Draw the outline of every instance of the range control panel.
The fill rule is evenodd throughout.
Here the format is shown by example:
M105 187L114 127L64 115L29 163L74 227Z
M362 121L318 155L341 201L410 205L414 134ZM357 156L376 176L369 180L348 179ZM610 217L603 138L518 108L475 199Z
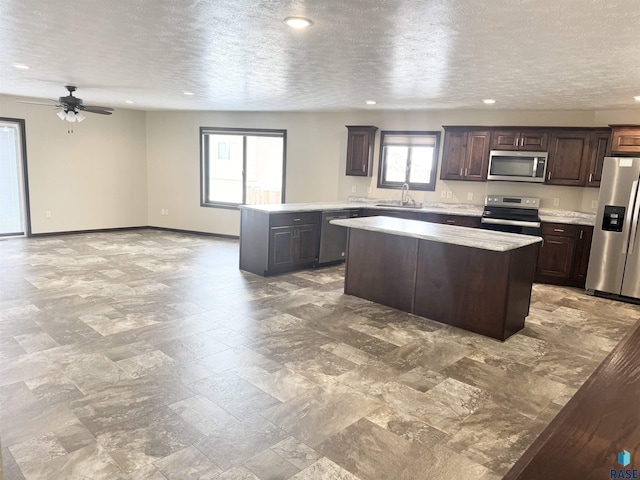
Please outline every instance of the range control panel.
M500 195L488 195L485 200L485 206L496 206L515 207L522 208L539 209L540 199L536 197L520 197Z

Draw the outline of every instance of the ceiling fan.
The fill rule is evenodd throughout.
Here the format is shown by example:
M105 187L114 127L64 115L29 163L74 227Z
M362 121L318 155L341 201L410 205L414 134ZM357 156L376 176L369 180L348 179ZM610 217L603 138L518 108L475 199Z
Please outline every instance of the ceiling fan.
M20 103L49 106L62 109L56 113L59 118L68 122L82 122L85 118L83 112L105 115L111 115L115 109L109 107L89 105L84 105L83 100L73 96L73 92L78 88L74 86L65 86L69 93L69 95L61 97L57 100L51 100L53 103L47 103L27 101L16 101Z

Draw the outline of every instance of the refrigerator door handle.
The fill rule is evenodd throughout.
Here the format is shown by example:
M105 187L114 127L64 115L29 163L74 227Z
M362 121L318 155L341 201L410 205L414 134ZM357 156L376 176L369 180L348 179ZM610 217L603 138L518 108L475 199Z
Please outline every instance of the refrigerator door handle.
M631 192L628 204L629 207L633 204L636 198L638 191L638 180L634 180L632 184ZM621 253L625 255L628 253L629 241L630 234L634 236L633 223L629 234L625 235ZM634 212L632 212L631 207L627 209L627 214L625 220L625 224L629 225L634 217ZM637 207L637 201L636 204Z
M636 193L635 204L632 218L631 235L629 247L629 254L633 253L637 238L638 232L638 224L640 212L640 190L637 189ZM635 181L637 187L638 182L639 181Z

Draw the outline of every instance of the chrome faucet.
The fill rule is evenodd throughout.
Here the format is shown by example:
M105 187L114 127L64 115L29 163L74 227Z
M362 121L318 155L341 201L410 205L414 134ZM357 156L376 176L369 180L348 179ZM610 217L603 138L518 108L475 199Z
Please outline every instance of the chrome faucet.
M408 193L409 189L409 185L406 183L404 183L401 188L401 205L403 205L408 204L410 197Z

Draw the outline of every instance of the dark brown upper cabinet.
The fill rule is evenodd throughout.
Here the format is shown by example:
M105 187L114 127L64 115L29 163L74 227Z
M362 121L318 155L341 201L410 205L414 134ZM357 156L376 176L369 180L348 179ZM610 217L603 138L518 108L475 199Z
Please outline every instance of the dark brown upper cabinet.
M610 125L612 130L611 153L613 155L620 155L624 156L640 154L640 125Z
M520 128L512 129L497 129L493 131L491 145L491 149L496 150L512 150L535 151L547 151L548 137L548 131L544 130L524 130Z
M586 184L591 157L591 132L582 130L570 131L552 132L550 140L546 184L573 186L583 186Z
M346 162L346 175L357 176L369 176L371 173L372 163L374 152L375 135L378 128L374 126L345 126L348 130L347 155Z
M592 132L591 151L591 160L589 170L589 175L587 179L586 186L591 187L599 187L601 179L604 160L605 157L610 155L611 137L611 131L607 130L600 131Z
M487 177L491 132L487 129L479 129L464 127L445 127L445 134L440 179L448 180L486 181Z

